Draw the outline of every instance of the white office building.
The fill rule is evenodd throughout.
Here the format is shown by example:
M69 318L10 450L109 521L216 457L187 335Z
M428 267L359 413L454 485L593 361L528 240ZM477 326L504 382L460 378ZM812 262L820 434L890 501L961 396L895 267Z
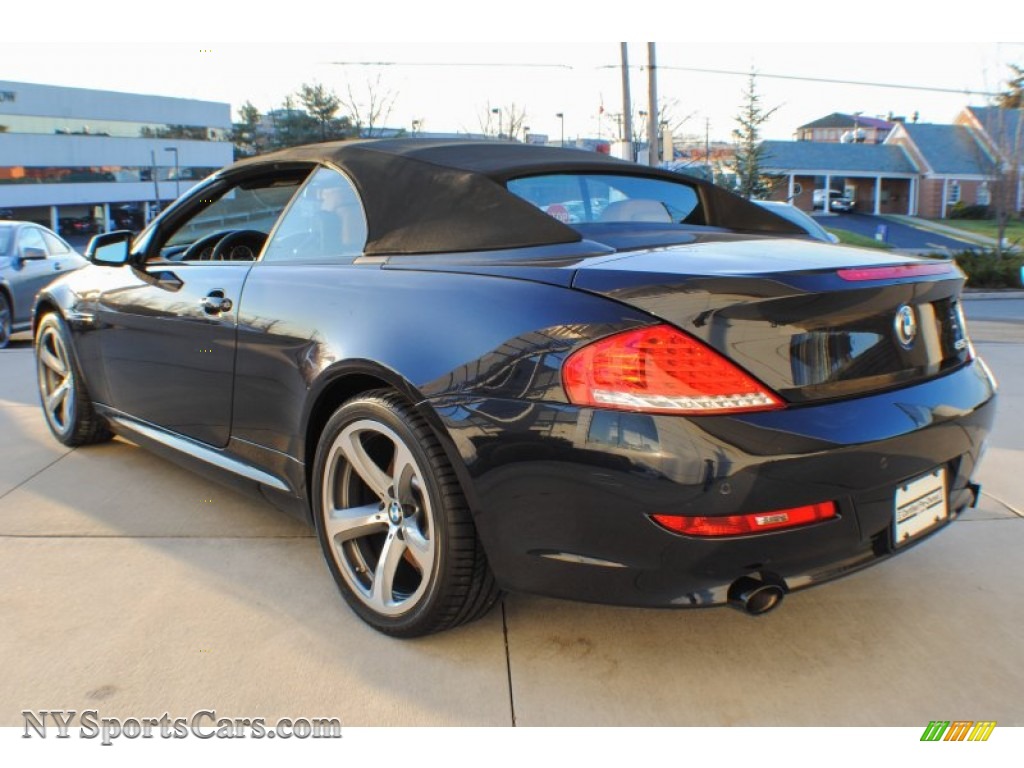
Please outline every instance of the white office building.
M0 80L0 217L32 220L68 234L114 228L130 219L147 220L155 208L162 207L209 174L232 161L230 104L186 99L12 82Z

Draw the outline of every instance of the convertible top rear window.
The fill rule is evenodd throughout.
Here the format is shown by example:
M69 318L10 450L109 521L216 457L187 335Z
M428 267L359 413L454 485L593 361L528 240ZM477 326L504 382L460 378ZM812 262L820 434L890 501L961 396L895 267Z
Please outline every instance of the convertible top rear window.
M656 178L619 174L581 173L559 173L554 174L512 179L506 183L509 191L526 200L562 223L570 225L598 223L603 224L625 223L688 224L703 225L706 221L700 197L695 188L687 184Z

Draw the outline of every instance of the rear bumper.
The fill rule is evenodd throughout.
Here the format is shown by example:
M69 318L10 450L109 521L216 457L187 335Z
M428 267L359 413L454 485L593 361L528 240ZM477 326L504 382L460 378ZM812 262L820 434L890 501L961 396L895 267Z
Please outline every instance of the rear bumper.
M695 418L620 413L555 404L491 399L433 403L468 471L468 492L481 538L498 581L506 589L595 602L644 606L699 606L726 602L729 585L745 575L771 574L793 590L838 577L904 551L893 547L891 530L896 487L940 466L946 467L951 521L974 499L969 484L994 419L995 387L982 365L975 362L955 372L919 385L866 397L764 413ZM666 531L649 519L653 513L714 516L761 512L832 500L838 505L838 518L804 527L750 536L710 539L686 537Z

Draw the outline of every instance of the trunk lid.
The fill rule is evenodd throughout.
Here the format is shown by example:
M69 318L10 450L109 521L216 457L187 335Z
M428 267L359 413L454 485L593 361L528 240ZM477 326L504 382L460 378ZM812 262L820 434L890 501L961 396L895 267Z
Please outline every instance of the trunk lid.
M748 371L793 404L860 395L924 381L965 364L971 355L958 299L965 279L953 263L887 254L792 239L754 239L725 235L708 235L691 244L629 252L578 263L572 286L639 308L695 336Z

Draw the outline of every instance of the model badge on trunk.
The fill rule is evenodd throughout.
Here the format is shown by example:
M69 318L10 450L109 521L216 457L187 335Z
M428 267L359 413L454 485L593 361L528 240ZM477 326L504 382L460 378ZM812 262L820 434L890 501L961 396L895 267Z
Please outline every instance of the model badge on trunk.
M913 309L906 305L901 305L897 311L894 322L894 327L897 339L902 347L906 349L911 349L917 334L917 323Z

